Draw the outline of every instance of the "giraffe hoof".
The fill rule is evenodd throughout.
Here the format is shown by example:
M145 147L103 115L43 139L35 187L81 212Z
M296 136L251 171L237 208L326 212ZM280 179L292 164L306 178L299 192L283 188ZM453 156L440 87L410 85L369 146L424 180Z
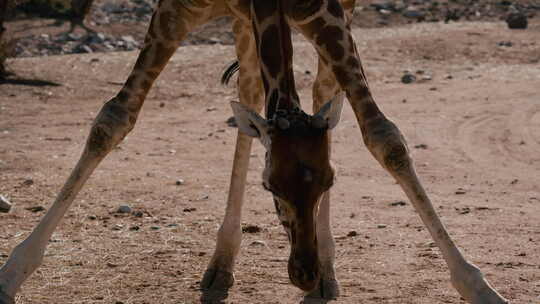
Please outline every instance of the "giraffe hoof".
M307 294L305 298L317 298L329 300L335 299L339 297L339 282L335 279L321 279L319 283L317 288Z
M0 304L15 304L15 299L9 296L3 292L2 291L0 287Z
M213 268L206 269L206 271L200 284L201 288L207 290L226 290L230 288L234 283L234 274L230 272L217 269Z

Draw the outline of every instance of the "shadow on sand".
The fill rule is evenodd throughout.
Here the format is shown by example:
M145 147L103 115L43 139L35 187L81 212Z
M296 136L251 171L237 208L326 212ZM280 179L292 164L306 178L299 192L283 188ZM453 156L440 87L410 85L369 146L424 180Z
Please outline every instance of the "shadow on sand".
M224 304L229 295L229 289L220 290L220 291L202 289L201 291L200 304ZM323 299L314 297L307 295L298 303L301 304L325 304L335 300Z
M217 304L226 303L224 302L228 297L229 293L229 289L215 290L210 290L202 289L201 292L201 297L200 299L201 303L208 304Z
M19 85L30 86L35 86L39 87L44 86L61 86L61 84L49 81L36 79L14 78L0 78L0 85L5 84Z

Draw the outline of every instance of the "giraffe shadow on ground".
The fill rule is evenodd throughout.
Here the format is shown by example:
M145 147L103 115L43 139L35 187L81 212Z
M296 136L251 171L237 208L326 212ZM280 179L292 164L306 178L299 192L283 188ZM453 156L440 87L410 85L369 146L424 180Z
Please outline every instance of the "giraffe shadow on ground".
M304 297L304 299L298 303L301 304L324 304L328 303L333 300L322 299L320 298L316 298Z
M201 292L200 302L206 304L217 304L226 303L224 302L228 297L229 293L229 289L214 290L210 290L202 289Z
M61 86L61 84L45 80L36 79L16 78L0 78L0 85L7 84L17 85L32 86L42 87L43 86Z

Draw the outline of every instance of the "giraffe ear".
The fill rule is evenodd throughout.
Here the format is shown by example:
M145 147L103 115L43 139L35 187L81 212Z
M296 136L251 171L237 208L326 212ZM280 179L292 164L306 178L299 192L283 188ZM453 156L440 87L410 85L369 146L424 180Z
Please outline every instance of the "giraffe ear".
M253 111L246 106L238 102L232 101L231 105L234 115L236 122L240 131L245 134L249 136L259 138L265 147L268 147L269 142L268 129L268 124L266 120L257 113Z
M317 123L317 127L332 129L337 125L340 119L342 111L343 103L345 95L343 92L340 92L324 105L322 107L313 117L313 121Z

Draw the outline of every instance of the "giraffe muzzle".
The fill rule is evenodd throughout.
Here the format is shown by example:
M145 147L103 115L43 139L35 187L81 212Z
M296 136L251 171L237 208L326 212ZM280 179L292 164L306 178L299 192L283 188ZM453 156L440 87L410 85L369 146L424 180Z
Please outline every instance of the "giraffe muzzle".
M288 269L289 277L292 283L292 284L305 291L311 291L317 287L320 277L320 267L318 257L317 248L315 247L306 252L302 250L299 252L292 248L292 249L288 264Z

